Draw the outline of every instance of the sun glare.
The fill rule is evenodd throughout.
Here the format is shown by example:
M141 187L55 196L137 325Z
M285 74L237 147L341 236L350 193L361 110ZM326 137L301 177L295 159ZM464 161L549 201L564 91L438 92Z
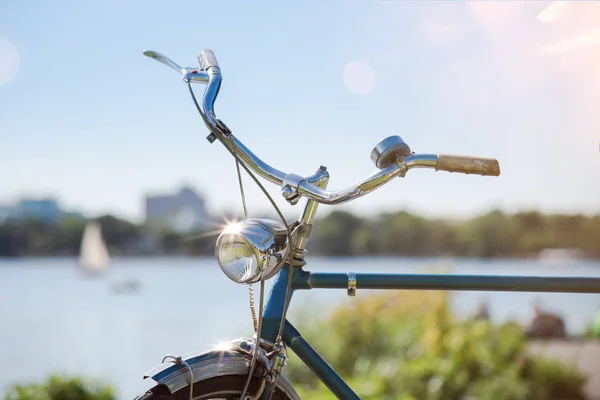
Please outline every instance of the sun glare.
M241 229L241 223L235 223L231 224L228 224L225 228L223 232L225 233L229 233L233 234L240 233Z
M198 234L194 234L186 236L183 240L189 241L201 239L208 237L217 236L224 232L227 233L240 233L242 225L242 221L228 220L226 217L223 224L217 224L218 229Z
M566 11L569 6L569 2L565 1L554 1L546 7L537 15L537 19L542 22L547 23L552 23L557 22L562 19Z
M224 224L218 226L222 229L223 234L224 233L238 233L240 232L242 228L242 224L243 220L242 221L234 219L228 219L227 217L223 217L224 221Z
M214 349L220 351L227 351L231 349L230 343L228 342L219 342L213 346Z
M570 37L558 41L548 45L541 46L539 50L541 54L561 54L570 51L582 48L596 45L600 43L600 29L595 29L580 35Z

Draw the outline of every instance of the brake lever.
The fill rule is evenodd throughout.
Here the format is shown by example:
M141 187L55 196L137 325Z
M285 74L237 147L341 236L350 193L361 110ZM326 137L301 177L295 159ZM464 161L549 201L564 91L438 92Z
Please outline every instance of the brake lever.
M204 71L198 68L192 68L188 67L184 68L179 65L167 57L157 52L153 51L145 51L143 54L148 57L160 62L170 67L176 71L181 74L183 80L187 83L191 82L194 83L204 83L208 82L208 74Z
M182 73L183 68L173 61L167 57L157 52L148 50L143 53L146 56L154 59L172 68L177 71L177 72Z

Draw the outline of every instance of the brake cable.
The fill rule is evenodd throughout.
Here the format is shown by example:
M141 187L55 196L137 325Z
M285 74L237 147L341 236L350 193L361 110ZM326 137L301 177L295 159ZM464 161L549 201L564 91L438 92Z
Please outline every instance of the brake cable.
M267 198L278 215L286 229L287 239L288 237L287 263L289 267L286 294L280 327L277 338L275 343L278 343L281 339L283 327L291 293L292 271L291 272L293 247L292 236L287 222L281 211L267 191L250 169L241 161L235 150L231 150L228 146L224 146L236 160L236 164L245 216L247 217L247 210L245 198L239 166L241 165ZM257 325L256 336L256 342L253 354L250 368L247 380L241 396L243 400L250 384L256 361L260 344L263 315L264 291L264 279L261 279L260 284L259 316ZM196 108L202 116L202 112L189 81L188 80L187 85ZM214 135L222 142L224 141L221 135Z

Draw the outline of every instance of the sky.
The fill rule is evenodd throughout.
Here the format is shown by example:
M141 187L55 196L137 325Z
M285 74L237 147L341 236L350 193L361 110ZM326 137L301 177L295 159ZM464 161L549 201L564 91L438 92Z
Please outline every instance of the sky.
M223 72L223 84L216 105L216 113L242 142L268 163L285 172L308 176L321 165L327 166L331 176L329 189L343 189L375 171L369 152L378 141L390 135L400 135L415 152L459 154L498 158L502 172L500 177L467 176L427 170L412 171L375 192L344 206L321 206L328 211L339 208L365 214L404 209L430 216L471 216L497 207L508 212L535 208L547 212L600 213L600 2L451 2L233 1L180 3L129 0L38 2L3 0L0 6L0 203L10 203L24 197L55 196L63 207L91 214L109 213L136 220L143 219L143 195L174 192L189 184L206 195L211 211L241 210L234 161L220 144L206 142L207 130L194 107L186 87L174 71L142 55L144 50L155 50L186 66L197 66L196 53L205 47L214 50ZM249 179L245 179L250 213L268 209L268 201ZM283 202L278 187L264 183L288 216L302 211Z

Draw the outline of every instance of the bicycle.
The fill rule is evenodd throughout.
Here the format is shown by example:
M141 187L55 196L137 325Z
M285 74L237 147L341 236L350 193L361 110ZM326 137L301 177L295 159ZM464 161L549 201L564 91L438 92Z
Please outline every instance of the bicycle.
M214 53L203 49L197 56L201 68L182 67L160 53L148 50L143 54L176 70L187 84L194 103L210 132L207 138L209 142L220 141L236 161L246 219L227 226L216 240L215 253L219 266L230 279L243 285L260 282L261 290L258 319L253 313L255 337L235 339L223 347L185 357L166 356L161 364L148 372L143 378L151 378L158 384L136 399L140 400L207 399L299 399L298 394L282 372L287 362L286 350L290 348L339 399L359 399L357 395L309 344L285 317L294 291L322 288L347 290L348 296L354 296L357 289L463 290L600 293L600 278L424 274L314 273L305 270L305 248L311 233L318 205L345 203L374 191L397 177L403 177L413 167L487 176L500 176L499 162L495 159L438 154L417 154L398 136L390 136L377 143L370 155L378 170L357 184L339 191L327 191L329 175L324 166L308 177L285 173L267 164L248 149L215 114L214 105L223 78ZM248 218L239 166L245 169L267 196L282 221ZM264 179L281 187L281 194L288 203L295 205L302 198L308 199L298 220L288 223L253 172ZM200 105L192 89L191 83L207 84ZM276 280L264 305L264 281L271 278Z

